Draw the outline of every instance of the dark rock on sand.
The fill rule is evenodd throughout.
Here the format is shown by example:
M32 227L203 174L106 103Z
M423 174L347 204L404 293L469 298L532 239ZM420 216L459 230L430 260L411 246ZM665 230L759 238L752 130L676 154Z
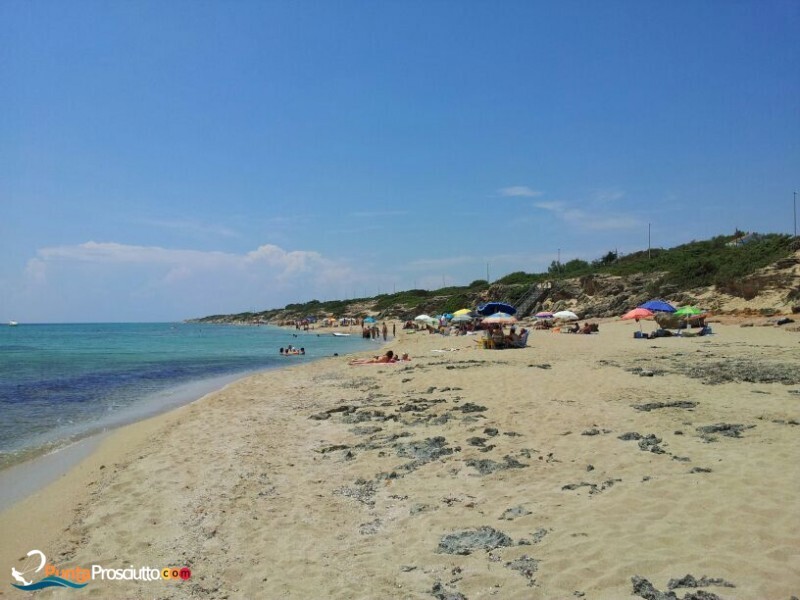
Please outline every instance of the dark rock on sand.
M649 451L653 453L660 454L665 454L665 451L658 445L662 442L661 438L656 437L654 434L649 434L641 438L638 443L640 450L645 451Z
M677 401L673 402L655 402L638 405L631 405L634 409L648 412L655 409L672 408L680 408L689 410L695 408L698 404L697 402L689 401Z
M621 479L617 478L618 479L611 479L604 481L601 485L585 482L564 485L561 490L570 491L585 487L590 487L589 495L600 493L614 486L616 482L621 482Z
M512 508L506 509L503 513L499 518L501 520L513 520L519 517L528 515L533 514L522 506L518 506Z
M490 437L494 437L498 435L499 431L495 428L486 427L483 431L484 434Z
M618 436L618 439L625 441L638 440L642 439L642 435L637 432L629 432Z
M357 410L357 406L348 405L341 405L313 415L308 418L318 420L324 420L328 419L332 415L338 413L342 413L349 414L354 412Z
M514 458L508 455L504 457L503 462L498 462L488 459L471 459L466 461L466 465L475 468L482 475L487 475L499 470L502 470L514 468L523 468L529 466L518 461Z
M691 473L711 473L712 469L708 468L698 467L694 467L688 472Z
M475 446L480 447L484 446L487 440L486 438L476 437L472 437L468 439L467 438L467 443L472 446Z
M351 432L357 435L372 435L381 431L382 431L382 427L376 426L356 426L351 429Z
M374 496L377 490L377 483L374 481L367 481L363 479L358 479L353 486L340 488L334 491L335 494L351 498L359 502L368 506L374 506Z
M439 582L434 584L431 593L437 600L468 600L465 596L459 592L445 589L443 585Z
M687 594L683 597L683 600L722 600L720 597L713 593L702 590L696 590L698 591L691 592Z
M367 421L398 421L398 415L386 415L384 411L376 410L367 410L365 411L346 413L342 415L342 422L349 424L355 424Z
M735 588L735 585L721 578L710 578L703 576L699 579L697 579L690 574L688 574L684 577L679 579L671 579L668 583L668 587L670 590L680 588L694 588L712 586L726 587Z
M646 579L637 575L632 578L633 589L632 594L648 600L679 600L674 592L662 592L658 590Z
M488 410L487 407L483 406L470 402L466 402L466 403L458 407L451 409L454 411L459 411L464 413L477 412L482 412Z
M533 585L534 581L534 575L537 570L539 561L530 557L524 555L513 561L507 562L505 566L510 569L520 572L525 578L529 580L529 585Z
M539 543L549 532L549 530L542 528L540 528L532 534L531 539L532 543Z
M783 364L760 362L745 359L735 360L730 359L722 362L683 365L679 367L685 375L694 378L702 379L705 384L717 384L742 381L756 383L782 383L788 385L800 383L800 372L790 364Z
M499 547L505 547L513 545L513 540L507 535L502 532L490 527L484 526L479 528L464 530L442 536L436 552L450 554L467 555L476 550L492 550Z
M448 446L445 438L441 436L433 437L422 441L418 441L394 445L398 456L408 458L413 458L412 462L402 465L401 469L408 472L412 471L428 463L443 457L453 454L454 450Z
M349 449L351 446L340 444L335 444L331 445L325 446L315 449L315 452L325 454L335 451Z
M362 535L373 535L377 533L381 527L382 523L380 519L377 518L372 521L367 523L364 523L359 526L359 533Z
M742 430L754 428L756 425L751 425L720 423L718 423L713 425L703 426L696 428L697 432L707 441L713 441L713 434L718 434L729 437L741 438Z
M667 592L663 592L657 589L646 579L639 576L632 577L633 591L632 593L646 600L679 600L675 593L671 591ZM685 595L682 600L722 600L720 597L713 593L702 590L696 590ZM672 583L677 580L670 580L670 588ZM678 587L691 587L689 586L675 586ZM729 587L736 587L731 585Z

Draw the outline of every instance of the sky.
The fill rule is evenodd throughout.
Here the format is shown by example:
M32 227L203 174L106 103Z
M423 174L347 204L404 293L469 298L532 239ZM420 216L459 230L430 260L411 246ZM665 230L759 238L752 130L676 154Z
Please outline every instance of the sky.
M742 231L793 233L793 192L800 189L800 2L795 0L653 1L296 0L84 1L6 0L0 4L0 323L172 321L214 314L264 310L296 302L355 298L416 288L432 290L521 271L544 272L553 260L594 260L612 250L624 253Z

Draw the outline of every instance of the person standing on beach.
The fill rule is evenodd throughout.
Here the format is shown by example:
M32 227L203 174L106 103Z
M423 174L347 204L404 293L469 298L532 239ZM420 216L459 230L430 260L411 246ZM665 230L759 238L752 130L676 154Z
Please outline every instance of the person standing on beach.
M393 338L397 337L396 336L396 323L393 323L392 332Z
M388 329L386 324L384 321L382 328L382 332L383 340L386 341L387 341L388 331Z

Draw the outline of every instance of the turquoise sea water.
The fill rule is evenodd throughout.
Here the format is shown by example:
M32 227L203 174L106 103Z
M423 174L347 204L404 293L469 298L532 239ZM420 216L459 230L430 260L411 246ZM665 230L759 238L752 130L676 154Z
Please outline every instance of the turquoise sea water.
M375 347L377 343L364 340L356 332L349 338L266 326L246 327L201 324L163 323L159 324L56 324L0 326L0 467L4 466L99 431L149 416L191 401L247 373ZM290 345L306 348L306 356L281 357L278 348Z

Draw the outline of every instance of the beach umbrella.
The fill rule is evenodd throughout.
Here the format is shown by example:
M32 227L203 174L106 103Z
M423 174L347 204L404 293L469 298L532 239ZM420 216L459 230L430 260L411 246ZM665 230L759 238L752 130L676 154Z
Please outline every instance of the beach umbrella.
M639 323L641 332L642 326L640 320L646 318L653 318L654 312L650 310L645 308L638 307L622 315L621 319L626 320L634 319Z
M465 308L457 310L452 314L457 317L458 316L468 315L472 312L470 311L472 310Z
M437 319L425 314L417 315L414 320L425 324L433 327L437 327L439 323Z
M685 317L688 328L691 318L703 315L707 312L694 306L684 306L676 310L673 314L681 317Z
M563 320L577 320L579 319L578 315L571 311L566 310L562 310L553 314L553 318Z
M516 323L517 319L510 314L503 312L497 312L483 319L483 323L492 323L507 324Z
M625 320L649 318L653 316L654 312L650 310L645 308L638 307L621 316L621 319Z
M675 308L665 301L660 299L654 299L639 305L639 308L643 308L655 312L660 312L673 313L677 310Z
M477 311L480 315L487 316L498 312L502 312L511 315L515 314L517 310L514 306L501 302L489 302L479 307Z
M451 322L454 323L459 323L472 321L474 319L468 314L463 314L461 315L457 315L452 318Z
M375 323L376 321L376 319L374 317L370 316L364 319L365 324L366 323Z
M539 319L552 319L555 315L551 312L545 311L534 314L536 315L534 316Z

